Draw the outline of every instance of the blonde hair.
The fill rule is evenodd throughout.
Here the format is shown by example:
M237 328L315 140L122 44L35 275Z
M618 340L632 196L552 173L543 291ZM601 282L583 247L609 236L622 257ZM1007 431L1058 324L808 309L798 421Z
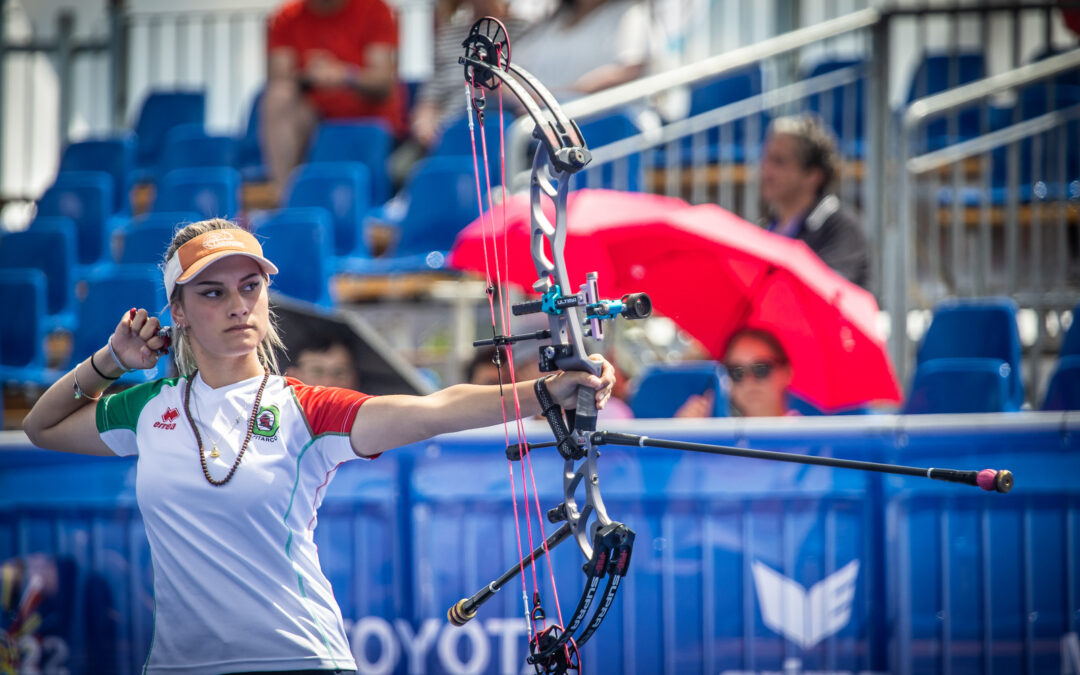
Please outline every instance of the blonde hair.
M162 266L172 257L181 246L198 236L214 230L243 229L231 221L219 218L212 218L183 226L174 235L171 243L167 250ZM279 369L277 355L279 351L284 352L285 348L276 327L276 317L271 309L269 313L268 331L257 348L259 362L273 374L279 374ZM195 354L186 332L178 329L173 331L173 351L178 373L183 376L190 376L196 369ZM181 293L184 285L177 285L169 299L170 307L174 301L183 304Z

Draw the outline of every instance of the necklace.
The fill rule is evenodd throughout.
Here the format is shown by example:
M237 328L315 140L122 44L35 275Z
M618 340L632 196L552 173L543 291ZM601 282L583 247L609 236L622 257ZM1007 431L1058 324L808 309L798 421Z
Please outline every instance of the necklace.
M253 408L249 417L246 435L235 461L225 478L219 481L213 478L209 472L206 461L206 455L201 436L190 411L190 403L192 383L198 372L194 371L188 380L184 400L184 411L195 435L198 446L198 451L202 470L207 481L214 486L222 486L229 482L237 469L253 434L254 427L263 392L270 374L267 369L264 375L255 398ZM213 458L221 455L212 453L217 450L215 442L211 455Z
M221 455L212 425L208 425L200 420L205 420L205 416L201 413L201 409L197 398L193 398L194 410L195 414L190 418L195 427L202 427L202 431L207 435L212 445L209 457L215 459ZM243 422L244 418L243 412L236 416L226 433L231 435L237 426Z

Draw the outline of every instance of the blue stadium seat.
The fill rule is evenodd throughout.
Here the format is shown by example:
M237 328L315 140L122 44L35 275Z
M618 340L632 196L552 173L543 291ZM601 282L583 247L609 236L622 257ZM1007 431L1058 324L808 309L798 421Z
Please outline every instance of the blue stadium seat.
M636 418L670 418L690 396L712 391L715 396L713 417L728 417L730 407L729 394L730 385L726 373L721 365L713 361L691 361L680 363L650 365L639 375L631 401L631 408Z
M59 376L59 372L47 370L44 347L46 334L45 328L47 284L44 273L38 269L23 268L0 270L0 304L8 317L18 317L18 320L7 320L0 322L0 341L3 345L3 351L0 355L0 381L48 384Z
M913 75L909 88L907 103L926 96L942 92L948 89L984 78L986 70L984 55L980 52L960 52L925 54ZM961 110L958 114L957 125L958 137L949 139L947 118L936 119L925 126L926 143L924 149L935 150L957 141L974 137L980 134L980 113L977 106Z
M268 171L264 161L260 138L261 112L261 104L264 90L260 89L253 98L244 128L243 134L236 139L237 145L237 167L244 181L259 182L267 180L268 176Z
M126 311L133 307L146 309L151 315L157 316L163 325L168 325L170 320L161 273L156 267L140 264L101 266L90 271L85 280L85 293L78 305L78 330L74 335L72 355L76 362L85 359L105 344ZM124 374L119 381L125 384L135 384L166 376L170 359L161 358L156 369L136 371Z
M370 208L371 178L367 166L358 162L327 162L301 165L290 178L283 201L286 208L313 207L326 209L332 218L333 249L336 256L357 256L370 259L370 253L362 235L363 218Z
M40 270L46 277L46 315L44 319L47 329L74 330L76 323L75 308L76 226L70 219L61 217L38 217L26 231L8 234L0 238L0 269L34 268Z
M199 221L200 215L193 212L154 212L137 216L118 229L114 235L113 250L114 262L121 265L132 264L149 264L156 265L162 262L168 246L177 229L184 224Z
M1080 356L1075 355L1071 356L1063 356L1059 361L1049 382L1042 406L1042 410L1080 410Z
M571 185L573 189L586 188L597 188L618 189L628 191L640 191L643 184L641 153L636 153L602 166L590 167L574 175ZM580 124L580 129L588 147L596 148L639 134L639 128L628 115L620 112L601 118L590 120Z
M215 136L207 134L202 124L181 124L170 129L166 136L165 147L158 172L158 178L175 169L188 168L217 167L234 167L237 162L236 140L229 136Z
M754 65L737 71L725 74L716 79L694 87L691 92L689 116L695 116L757 95L762 92L762 76L760 66ZM746 148L750 144L758 148L763 140L769 117L763 113L758 118L758 129L754 139L747 136L747 118L724 125L730 129L721 134L721 127L712 127L705 132L707 149L705 161L744 162L747 158ZM691 137L683 140L682 149L682 162L687 163L694 161L694 145L699 139Z
M1000 359L971 357L967 358L938 358L918 363L910 394L903 410L904 414L1009 412L1018 410L1019 406L1012 394L1013 380L1018 377L1008 363Z
M281 270L272 279L271 290L286 296L325 307L332 307L333 303L329 288L333 269L332 246L332 223L328 211L320 208L287 208L274 212L258 224L255 231L262 243L264 254Z
M1073 356L1080 356L1080 302L1071 310L1072 322L1066 334L1063 339L1059 354L1060 357Z
M431 157L460 156L472 157L473 147L469 132L469 120L464 114L451 120L442 130L429 155ZM497 111L493 111L485 116L484 135L486 141L491 185L498 185L502 183L501 168L500 140ZM474 115L473 119L476 153L478 159L483 156L480 129ZM514 119L514 115L504 112L503 118L505 127L509 127ZM479 170L484 171L481 165ZM485 177L481 176L481 182Z
M132 133L127 132L110 138L90 139L69 144L62 154L59 169L61 173L75 171L100 171L109 174L113 179L114 196L110 209L110 213L126 213L130 211L129 193L131 186L130 179L135 166L135 156L136 140Z
M311 163L320 162L361 162L368 167L371 177L371 204L381 204L390 197L390 187L387 166L387 162L392 144L392 136L386 124L382 120L361 120L325 122L320 125L308 154L307 161Z
M838 149L842 155L857 158L863 158L865 150L865 104L866 60L841 59L821 61L817 63L804 74L803 79L808 79L846 68L859 68L863 75L853 83L825 92L808 97L806 104L809 110L819 115L838 138Z
M239 211L239 201L240 175L236 169L229 167L175 169L161 179L153 208L154 212L177 211L188 211L197 213L202 218L234 218Z
M1007 404L1011 409L1019 409L1025 399L1021 374L1021 347L1016 318L1017 304L1009 298L983 298L979 299L954 299L941 302L935 307L932 322L918 350L917 363L919 367L932 360L947 358L983 358L998 359L1008 365L1009 393Z
M108 238L113 225L109 217L113 201L113 181L109 174L96 171L72 171L60 173L55 182L40 199L37 206L37 215L48 217L67 217L76 224L77 244L76 252L78 263L86 265L93 264L108 258Z
M194 124L203 125L205 121L205 91L158 91L149 93L143 102L134 128L137 139L134 182L156 180L155 172L160 165L165 147L166 137L170 129L181 124Z
M405 188L406 206L398 219L383 222L397 227L397 241L388 256L372 260L354 260L342 261L341 271L360 274L379 274L428 271L443 268L446 256L458 232L477 217L477 195L472 161L470 157L448 156L430 158L417 163Z

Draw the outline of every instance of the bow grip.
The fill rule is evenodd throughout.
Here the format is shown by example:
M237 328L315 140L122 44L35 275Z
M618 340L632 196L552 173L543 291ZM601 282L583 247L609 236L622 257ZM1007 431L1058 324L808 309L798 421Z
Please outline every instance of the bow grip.
M597 411L595 398L596 394L595 390L585 385L578 387L577 394L577 406L575 410L574 421L574 427L577 432L590 432L595 431L598 412Z

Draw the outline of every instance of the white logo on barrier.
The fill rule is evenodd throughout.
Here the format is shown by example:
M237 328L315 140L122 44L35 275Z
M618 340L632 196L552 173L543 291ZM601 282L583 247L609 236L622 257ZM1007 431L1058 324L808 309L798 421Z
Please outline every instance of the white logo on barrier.
M811 648L824 639L836 633L846 626L850 619L859 564L857 559L810 587L809 592L797 582L777 572L761 562L753 561L752 570L763 620L766 626L805 649Z

